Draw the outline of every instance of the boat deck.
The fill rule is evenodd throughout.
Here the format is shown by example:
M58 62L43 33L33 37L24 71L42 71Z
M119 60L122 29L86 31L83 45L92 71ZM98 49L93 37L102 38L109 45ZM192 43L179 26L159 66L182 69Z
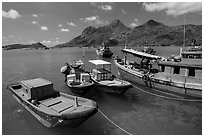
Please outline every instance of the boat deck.
M119 80L102 80L104 81L100 81L100 84L106 85L113 86L124 84L125 84L125 81ZM127 82L126 81L126 83L127 83Z
M78 99L77 98L78 106L76 106L76 100L73 98L68 99L68 98L63 96L59 96L59 97L47 99L42 101L40 101L40 103L38 107L45 110L45 111L49 111L50 113L59 114L67 114L67 113L75 111L76 112L81 112L87 109L86 105L91 107L92 105L91 101L87 101Z

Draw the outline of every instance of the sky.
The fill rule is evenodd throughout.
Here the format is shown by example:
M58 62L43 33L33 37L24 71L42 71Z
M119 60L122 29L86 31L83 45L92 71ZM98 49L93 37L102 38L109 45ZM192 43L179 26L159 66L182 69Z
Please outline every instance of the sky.
M135 27L145 23L146 22L151 19L162 23L169 26L175 26L184 24L184 13L185 15L185 24L189 24L202 25L202 2L163 2L155 3L133 2L2 2L2 45L17 44L28 44L36 42L40 42L45 45L49 47L55 46L55 45L67 42L79 35L80 35L85 28L91 26L97 27L106 25L117 19L124 23L126 26L134 28Z

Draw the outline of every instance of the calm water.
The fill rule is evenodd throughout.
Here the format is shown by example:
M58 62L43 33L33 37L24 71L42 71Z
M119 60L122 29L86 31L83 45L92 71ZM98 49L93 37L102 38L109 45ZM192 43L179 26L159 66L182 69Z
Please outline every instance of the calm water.
M91 65L88 62L89 59L99 59L96 54L95 49L85 49L85 57L82 57L83 53L82 49L74 48L66 48L62 49L40 50L24 50L2 51L2 132L4 135L17 134L15 135L24 134L28 135L39 134L59 134L57 135L66 134L85 134L83 135L92 134L98 135L105 134L126 134L108 121L99 113L97 113L77 128L67 128L69 127L53 128L50 129L45 127L32 116L28 111L21 107L13 97L9 90L6 89L7 85L22 80L30 79L39 77L43 77L53 82L55 88L65 93L72 94L74 95L64 83L64 76L60 72L60 68L65 65L65 62L69 59L82 59L85 63L88 70ZM94 100L98 103L100 110L121 127L133 134L139 134L141 135L146 134L150 135L163 134L188 134L193 135L198 134L202 134L202 103L196 102L183 102L164 99L149 95L139 90L132 88L123 95L122 96L110 94L100 93L93 91L85 96ZM158 55L168 56L173 54L176 55L180 52L178 47L155 47ZM115 54L122 56L119 48L112 48ZM117 69L114 64L112 66L113 73L117 76ZM105 59L108 61L113 62L111 59Z

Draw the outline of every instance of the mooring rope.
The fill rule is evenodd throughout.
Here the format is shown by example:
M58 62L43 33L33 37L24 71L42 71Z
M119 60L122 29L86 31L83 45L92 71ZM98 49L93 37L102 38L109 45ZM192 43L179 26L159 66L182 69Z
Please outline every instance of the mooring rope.
M140 88L135 86L134 84L133 86L141 91L151 95L156 96L162 98L173 100L182 101L196 102L200 102L203 100L190 99L186 99L182 98L184 99L180 98L176 98L164 96L152 93L144 90Z
M102 116L103 116L110 122L124 132L129 135L133 135L127 131L126 130L122 128L110 119L99 109L98 110Z
M81 105L85 107L93 108L97 109L100 114L106 119L118 128L124 132L129 135L133 135L132 134L121 127L114 122L109 118L98 108L96 108L91 106Z

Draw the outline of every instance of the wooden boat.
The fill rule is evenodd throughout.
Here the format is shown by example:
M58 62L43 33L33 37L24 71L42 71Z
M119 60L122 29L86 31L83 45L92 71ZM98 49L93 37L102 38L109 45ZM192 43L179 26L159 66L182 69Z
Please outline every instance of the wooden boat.
M122 94L130 88L133 87L129 82L115 78L115 76L111 74L111 63L108 62L103 60L90 60L88 61L96 66L96 68L92 69L91 72L91 80L93 80L95 84L95 87L99 90L107 93L111 93Z
M46 127L52 127L61 126L76 127L83 123L86 120L97 112L97 106L96 102L92 101L92 100L74 96L70 95L57 91L53 88L53 83L43 78L37 78L35 79L25 80L18 83L9 85L8 88L13 94L16 100Z
M66 85L70 88L72 92L83 95L87 92L88 92L91 87L93 87L94 82L90 79L90 75L89 72L85 71L85 67L84 63L80 60L79 61L75 61L69 65L68 63L66 68L67 69L71 68L70 69L70 71L67 71L68 72L64 73L65 75L65 79ZM67 70L63 70L65 71Z
M99 55L105 58L111 58L113 54L113 53L108 46L103 44L103 47L99 47L96 51L97 55Z
M156 91L157 89L164 94L172 95L173 97L190 98L202 98L202 68L201 59L200 63L196 61L191 61L191 64L188 59L187 61L183 60L183 58L181 62L166 61L168 60L164 58L163 57L141 52L131 49L123 49L122 51L124 54L124 59L120 59L118 58L114 61L118 69L120 76L127 80L137 84L143 85L152 90L149 91ZM130 54L141 59L140 63L133 61L127 60L127 54Z
M145 48L141 51L149 54L155 55L156 52L157 51L152 48L148 47L143 47Z

